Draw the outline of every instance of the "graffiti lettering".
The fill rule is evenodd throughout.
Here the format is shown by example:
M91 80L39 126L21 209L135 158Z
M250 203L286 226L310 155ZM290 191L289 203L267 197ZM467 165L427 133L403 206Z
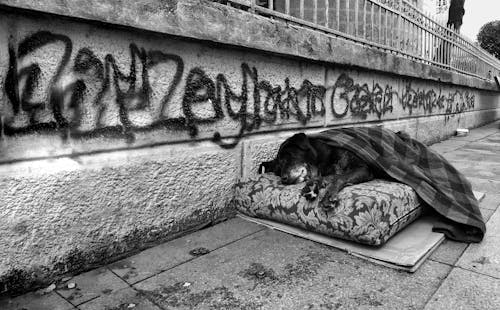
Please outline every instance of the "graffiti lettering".
M332 111L335 117L341 118L347 115L349 110L353 116L363 119L366 119L369 114L375 114L379 119L388 112L393 112L393 96L398 95L389 84L384 88L377 83L373 83L371 90L367 83L362 85L356 84L353 79L343 72L339 77L333 87L333 91L330 102ZM339 100L344 102L344 109L338 112L334 104L335 96L338 91Z
M211 139L224 148L234 147L245 134L265 126L291 121L306 125L316 118L324 118L326 114L325 102L329 102L332 115L338 119L350 117L364 120L371 116L381 119L387 114L392 113L397 103L411 115L415 110L427 113L440 112L447 115L446 119L474 108L474 95L467 92L442 93L442 91L414 89L410 82L406 83L400 96L390 84L384 85L376 82L360 84L346 73L342 73L331 87L317 85L306 79L297 87L292 86L289 77L284 78L282 85L274 85L260 77L257 68L241 63L241 76L235 82L222 73L215 75L206 73L201 66L187 69L181 56L157 50L146 50L132 43L128 49L129 60L125 66L122 62L123 57L119 58L111 54L100 55L88 47L79 48L72 60L73 44L68 36L41 31L28 36L16 46L13 37L9 39L8 49L9 65L3 85L8 103L4 106L0 120L0 134L7 136L21 135L36 132L51 132L60 134L63 139L70 137L85 139L102 136L123 138L128 142L134 142L137 133L157 129L186 132L192 138L199 136L202 127L225 120L236 123L238 127L237 134L225 138L216 130ZM46 53L46 49L52 49L51 56L55 61L41 60Z
M468 92L462 93L458 91L453 92L455 93L450 93L446 100L446 104L447 102L445 113L446 112L445 121L449 121L449 120L457 115L459 115L464 112L468 111L474 108L475 104L475 97Z
M408 110L410 116L413 112L413 110L422 109L426 112L431 113L436 109L441 110L444 108L445 95L441 94L441 89L438 94L433 90L428 90L428 91L417 89L412 88L411 83L407 83L404 88L403 93L401 97L401 104L404 110Z
M25 112L29 120L29 125L22 128L17 128L8 124L4 124L4 133L8 135L16 134L20 132L31 132L45 130L53 130L57 128L63 128L67 125L61 114L61 107L56 95L57 89L61 76L63 70L68 63L70 59L72 48L72 43L70 39L65 36L49 33L51 32L42 31L25 39L19 45L17 55L13 46L12 42L9 42L9 68L5 83L5 91L15 114ZM38 83L41 73L41 67L37 64L32 64L19 70L17 66L17 58L21 59L36 50L48 44L60 42L64 44L64 53L58 65L55 73L50 83L50 87L48 91L48 102L42 101L32 101L33 93ZM38 120L39 112L46 109L47 103L52 112L52 120L43 122ZM19 87L21 81L25 84L19 94Z
M437 94L434 90L428 90L428 91L417 89L416 90L412 87L411 83L407 83L400 100L402 106L404 110L408 110L410 116L413 112L413 110L421 109L426 113L431 113L436 110L442 111L446 114L445 121L447 121L453 116L464 112L473 109L475 104L475 99L474 95L467 92L454 91L453 93L443 94L441 88Z

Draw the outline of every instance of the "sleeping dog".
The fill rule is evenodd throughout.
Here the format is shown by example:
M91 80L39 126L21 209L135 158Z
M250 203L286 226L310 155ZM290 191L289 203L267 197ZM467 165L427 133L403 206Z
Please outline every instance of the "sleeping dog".
M336 197L337 193L343 188L349 185L368 181L373 179L375 170L364 161L352 152L342 148L333 147L327 144L320 139L306 136L304 133L298 133L284 141L280 147L276 158L271 161L263 162L259 168L259 173L268 172L272 172L281 178L282 184L294 184L306 181L306 184L301 193L309 200L314 200L318 195L320 189L326 187L326 193L320 205L326 208L334 207L337 202Z

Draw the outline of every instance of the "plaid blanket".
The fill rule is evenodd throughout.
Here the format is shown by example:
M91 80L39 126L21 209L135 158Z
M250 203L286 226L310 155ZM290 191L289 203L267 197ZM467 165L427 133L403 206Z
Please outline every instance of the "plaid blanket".
M410 186L416 191L420 198L441 215L439 223L435 225L434 230L443 232L448 238L464 242L480 242L484 235L486 228L479 209L478 202L473 193L469 181L444 158L418 141L411 138L405 133L396 133L380 127L363 127L359 128L348 128L327 130L314 135L332 146L345 148L353 152L366 161L372 166L377 167L396 180Z

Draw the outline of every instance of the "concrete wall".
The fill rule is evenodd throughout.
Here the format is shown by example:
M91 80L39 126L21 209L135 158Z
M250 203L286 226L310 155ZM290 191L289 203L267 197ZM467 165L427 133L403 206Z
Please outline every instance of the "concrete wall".
M445 83L439 82L439 71L422 70L433 73L416 79L415 73L401 74L401 68L416 66L401 58L384 72L373 68L347 66L346 62L355 63L362 52L372 55L371 63L379 69L386 56L337 39L336 44L352 51L338 62L292 55L285 50L268 52L233 42L194 37L188 32L184 38L174 31L162 33L22 10L23 1L4 1L8 5L0 6L0 236L0 291L16 291L47 283L62 274L85 269L222 219L233 213L226 207L232 192L231 187L238 178L254 173L259 161L271 159L282 140L298 131L315 132L331 127L382 125L395 130L406 130L414 137L429 143L449 137L459 127L471 128L498 119L500 110L499 94L487 83L471 80L470 85L451 82L468 80L443 71ZM253 15L201 0L207 9L250 19ZM227 21L211 19L207 12L196 27L211 21L209 32ZM255 33L263 42L267 33ZM260 22L269 23L263 17L257 17Z

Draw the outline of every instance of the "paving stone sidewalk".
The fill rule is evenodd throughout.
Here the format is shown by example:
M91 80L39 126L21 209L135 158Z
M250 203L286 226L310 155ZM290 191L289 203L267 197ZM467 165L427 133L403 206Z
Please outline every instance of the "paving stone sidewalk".
M0 299L0 309L56 310L61 309L157 309L396 309L500 309L500 186L500 138L499 121L473 130L465 137L455 137L431 146L449 160L470 179L474 190L487 193L480 205L488 230L482 243L469 245L446 240L416 273L412 274L372 264L336 249L255 225L236 218L144 251L136 255L74 277L47 294L31 293L11 299Z

